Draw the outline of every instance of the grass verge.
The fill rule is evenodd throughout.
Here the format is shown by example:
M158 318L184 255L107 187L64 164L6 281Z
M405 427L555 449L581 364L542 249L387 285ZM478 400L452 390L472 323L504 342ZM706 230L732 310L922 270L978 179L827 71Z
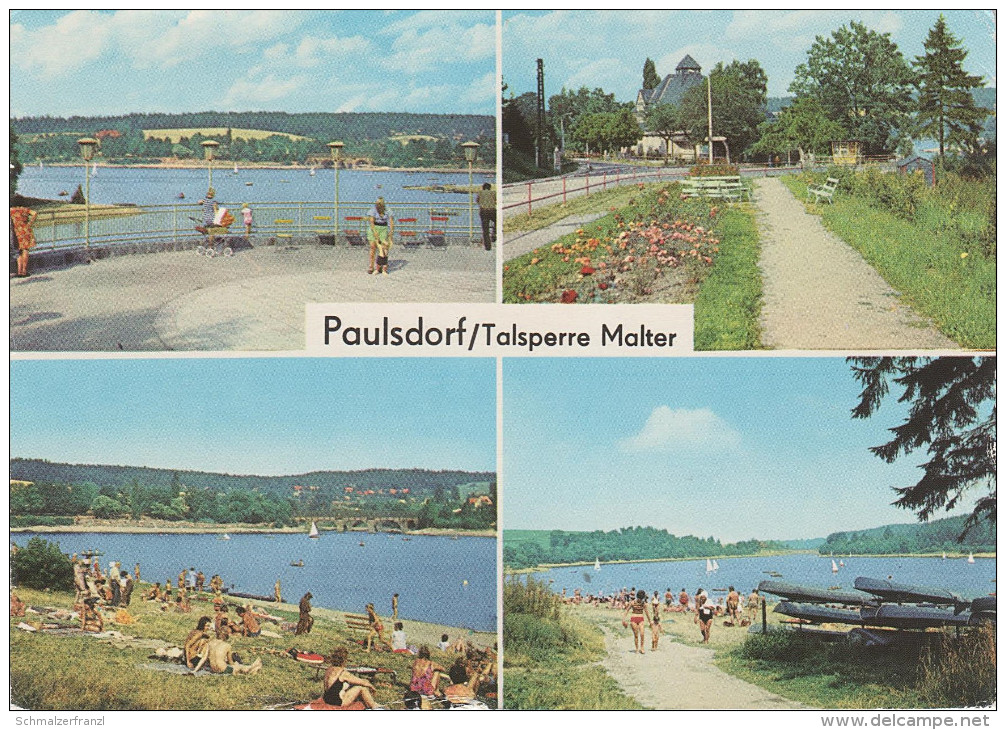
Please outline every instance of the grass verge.
M762 282L758 262L760 254L760 239L753 211L749 206L743 205L729 209L722 215L720 253L708 274L702 281L695 301L694 346L695 350L752 350L760 348L760 315L762 299Z
M996 345L996 261L964 244L963 239L950 233L927 230L855 196L839 192L833 205L807 205L809 211L820 214L824 225L862 255L917 313L930 318L941 332L964 347L976 349L994 349ZM807 184L798 176L783 176L782 180L798 199L805 200Z
M641 705L623 692L619 686L596 662L605 655L604 638L597 628L572 615L546 587L532 578L508 580L504 587L504 706L509 709L642 709Z
M101 640L79 634L63 637L22 631L14 627L21 621L38 623L39 615L10 619L10 681L11 703L34 710L181 710L262 709L270 705L308 700L321 696L321 685L314 668L272 651L284 652L291 647L328 655L336 645L350 648L350 665L387 667L397 672L394 683L381 674L375 684L377 702L396 707L408 687L412 657L384 652L367 654L347 631L340 612L315 607L315 627L308 636L295 636L271 623L263 623L263 628L282 634L281 638L232 638L231 643L245 664L261 657L264 669L255 676L212 675L193 677L156 670L169 665L147 657L155 651L127 642ZM214 615L209 602L193 602L191 614L161 612L158 604L142 601L139 597L148 584L138 584L129 611L137 623L122 626L111 622L107 613L105 627L140 639L158 640L180 646L201 615ZM492 646L496 634L469 635L461 630L404 620L410 644L429 644L434 661L449 667L455 657L435 649L441 633L447 632L452 639L463 632L479 646ZM45 592L19 588L16 593L31 606L71 607L74 595L60 592ZM297 621L296 605L256 604L285 620Z
M626 205L639 194L638 187L631 185L623 185L618 187L572 198L566 203L558 203L534 209L531 214L521 213L506 218L503 223L503 233L539 230L571 216L589 214L607 211Z
M901 646L888 648L874 648L846 643L829 644L793 633L771 633L765 636L752 635L741 645L717 654L716 663L719 668L746 681L810 706L832 709L915 708L973 707L987 705L995 701L996 688L994 627L969 630L959 641L949 634L931 633L928 647Z

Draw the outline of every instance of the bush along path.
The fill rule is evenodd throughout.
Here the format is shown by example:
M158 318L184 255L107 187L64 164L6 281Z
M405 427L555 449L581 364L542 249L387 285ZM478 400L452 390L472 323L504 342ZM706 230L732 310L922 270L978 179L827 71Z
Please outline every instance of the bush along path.
M761 284L757 268L758 236L750 205L725 206L714 201L683 197L679 183L641 186L638 195L627 204L560 236L562 229L544 228L534 240L539 245L505 262L503 276L504 303L660 303L695 304L696 349L756 349L759 345L758 324Z
M776 177L757 180L755 202L760 212L761 246L760 266L764 288L764 299L761 312L762 345L778 349L956 349L958 345L938 331L931 323L917 315L859 254L824 228L817 217L808 213L802 205Z

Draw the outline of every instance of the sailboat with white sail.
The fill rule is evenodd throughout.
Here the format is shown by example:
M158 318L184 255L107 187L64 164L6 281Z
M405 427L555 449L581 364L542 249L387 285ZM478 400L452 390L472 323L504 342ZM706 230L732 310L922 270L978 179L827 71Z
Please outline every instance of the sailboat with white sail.
M320 534L316 522L312 521L311 527L308 536L310 538L320 538Z
M709 559L707 557L706 562L706 572L709 573L713 572L714 568L713 567L713 562Z
M595 558L594 570L598 572L602 569L599 562L599 558Z
M834 558L831 562L832 567L832 571L833 573L837 573L839 571L839 567L835 561Z

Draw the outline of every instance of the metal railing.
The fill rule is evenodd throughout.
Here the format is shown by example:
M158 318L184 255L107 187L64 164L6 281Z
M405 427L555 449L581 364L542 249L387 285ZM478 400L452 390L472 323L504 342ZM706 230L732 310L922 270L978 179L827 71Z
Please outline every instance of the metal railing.
M140 242L155 242L198 239L204 235L194 229L202 223L202 207L196 203L156 206L92 206L90 210L89 234L86 239L82 205L70 210L40 211L34 225L37 251L82 248L88 238L92 248ZM410 203L388 202L388 208L395 220L395 235L400 243L421 243L431 238L445 241L468 241L471 231L481 246L481 228L476 209L470 221L468 203ZM249 205L253 213L252 238L303 238L315 236L333 236L336 229L333 202L257 202ZM349 243L358 235L366 239L366 217L373 202L339 201L338 243ZM230 235L245 235L239 204L234 206L221 202L236 218L230 229Z

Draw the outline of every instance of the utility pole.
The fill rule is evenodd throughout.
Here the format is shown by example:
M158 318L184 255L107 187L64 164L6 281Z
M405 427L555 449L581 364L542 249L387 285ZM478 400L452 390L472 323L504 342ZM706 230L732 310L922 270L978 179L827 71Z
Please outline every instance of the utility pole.
M708 160L711 165L714 159L713 150L713 135L712 116L711 93L711 70L707 78L707 98L708 120L708 139L709 143L708 154Z
M540 167L540 160L543 147L544 121L544 115L545 111L544 104L544 84L543 59L539 58L537 61L537 100L536 111L537 123L535 149L535 161L536 167Z

